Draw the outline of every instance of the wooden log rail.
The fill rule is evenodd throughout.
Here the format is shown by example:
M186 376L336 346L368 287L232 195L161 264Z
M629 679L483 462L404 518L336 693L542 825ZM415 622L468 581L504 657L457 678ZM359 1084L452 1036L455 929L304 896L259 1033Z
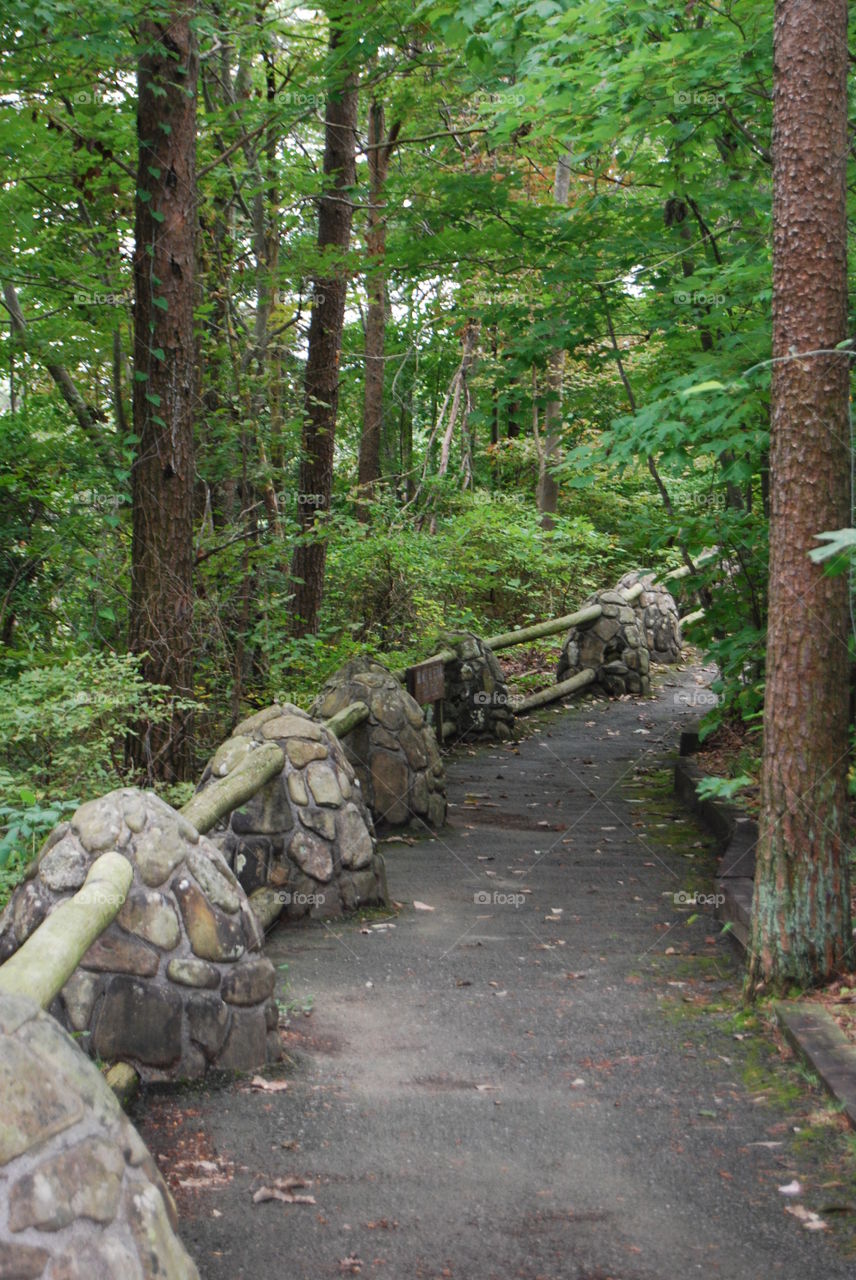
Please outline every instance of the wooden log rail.
M131 863L115 850L100 855L92 864L83 885L74 896L60 903L0 968L0 991L29 998L46 1010L70 977L91 945L116 917L124 903L133 879Z
M359 700L348 705L324 722L324 727L335 736L340 739L345 736L370 716L370 709L365 702Z
M573 613L522 628L487 637L484 642L494 652L519 644L548 637L577 626L595 621L602 615L602 606L595 604L583 608ZM596 674L592 669L585 669L568 680L532 694L515 703L514 708L516 714L521 714L572 693L592 683ZM364 703L358 702L350 705L325 722L325 726L338 737L343 737L366 719L369 713ZM683 579L690 574L689 566L683 565L654 580L661 583ZM447 647L424 661L441 661L445 664L455 660L456 651ZM627 603L632 604L644 591L644 584L640 582L622 592ZM698 569L717 557L718 549L714 549L700 557L695 564ZM703 616L703 609L686 616L682 621L689 626ZM393 669L392 674L401 682L405 681L408 667Z
M596 679L596 671L590 668L585 668L571 678L531 694L514 704L515 715L527 712L574 693L591 684Z
M274 743L269 743L252 750L233 770L193 796L179 811L202 835L213 829L221 817L244 804L284 768L285 758L281 749Z
M602 606L595 604L563 617L487 638L484 642L494 651L524 642L549 636L577 625L596 620L602 613ZM641 595L644 588L642 583L637 583L622 594L628 604L633 603Z

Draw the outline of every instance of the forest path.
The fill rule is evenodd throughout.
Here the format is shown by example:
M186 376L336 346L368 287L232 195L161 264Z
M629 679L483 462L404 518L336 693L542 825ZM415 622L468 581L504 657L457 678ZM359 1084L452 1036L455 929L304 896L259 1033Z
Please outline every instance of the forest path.
M654 699L580 702L567 711L541 713L519 745L489 745L457 753L449 765L450 825L436 840L385 845L391 894L406 906L386 929L376 920L277 931L268 944L272 960L289 965L286 1000L315 1000L311 1017L296 1013L285 1039L291 1063L282 1092L207 1086L189 1094L144 1096L141 1128L164 1168L203 1185L180 1188L181 1233L205 1280L313 1280L356 1274L388 1280L678 1280L701 1275L729 1280L852 1280L855 1265L842 1259L827 1232L810 1233L788 1214L778 1187L799 1178L814 1209L823 1163L793 1149L794 1130L819 1103L806 1086L783 1101L771 1083L785 1071L762 1037L735 1039L732 1009L718 1004L739 982L738 965L709 908L676 907L675 893L710 892L710 843L672 797L670 763L682 725L693 717L692 693L709 674L691 666L661 674ZM316 1204L253 1203L252 1192L288 1176L304 1177Z

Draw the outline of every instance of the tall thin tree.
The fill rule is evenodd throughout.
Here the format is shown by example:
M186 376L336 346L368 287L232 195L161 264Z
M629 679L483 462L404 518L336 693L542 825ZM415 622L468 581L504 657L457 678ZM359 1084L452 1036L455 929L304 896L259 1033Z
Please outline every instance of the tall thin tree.
M846 845L848 724L848 587L844 578L829 578L807 558L817 532L850 523L848 363L844 355L829 354L845 339L847 311L845 171L847 151L847 0L776 0L774 22L774 262L769 611L761 821L756 874L748 990L782 990L793 983L808 985L825 979L850 960L852 946Z
M293 555L291 570L294 590L292 630L297 637L316 632L323 591L327 548L323 528L318 528L328 519L332 492L334 445L339 393L340 357L344 321L347 281L346 255L349 247L352 221L352 189L356 183L355 158L358 95L354 70L347 65L352 61L352 40L339 23L332 21L329 40L329 67L325 117L324 186L319 200L318 235L321 269L313 282L313 296L304 387L304 410L299 478L298 513L301 536Z
M371 498L380 473L380 449L384 417L384 395L386 304L386 274L384 263L386 244L386 218L383 206L385 186L391 157L400 128L400 122L396 121L386 136L384 106L376 99L370 103L369 116L367 162L369 174L369 205L366 235L366 249L369 260L367 275L368 300L365 330L365 362L364 413L358 460L358 480L361 499ZM368 519L369 508L364 500L358 504L358 514L362 520Z
M544 442L536 437L539 471L536 489L536 505L541 517L541 526L547 529L555 527L551 516L558 510L558 484L550 469L555 462L559 447L563 410L562 398L564 381L565 351L564 346L558 346L551 351L548 358L547 385L549 396L544 412ZM554 183L553 201L556 206L563 207L568 203L570 184L570 155L562 155L557 161Z
M136 764L145 768L150 779L172 780L188 777L192 767L188 712L179 703L192 693L193 540L194 430L197 370L193 320L195 267L196 189L195 165L198 56L192 22L193 0L178 0L156 15L150 10L140 23L137 125L139 154L137 178L134 265L134 365L133 422L137 443L132 472L132 541L130 647L141 656L145 679L167 686L174 700L169 723L145 726L131 748Z

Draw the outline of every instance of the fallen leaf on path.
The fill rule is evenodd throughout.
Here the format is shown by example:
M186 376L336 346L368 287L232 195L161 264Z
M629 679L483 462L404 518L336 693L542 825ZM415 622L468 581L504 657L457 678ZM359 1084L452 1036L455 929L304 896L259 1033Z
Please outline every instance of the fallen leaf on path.
M249 1090L257 1090L267 1092L280 1092L288 1089L288 1082L283 1080L267 1080L257 1075L252 1078L248 1087Z
M344 1274L357 1274L361 1271L362 1265L362 1260L352 1254L339 1261L340 1272Z
M435 908L427 904L417 900L414 900L413 905L414 909L421 911L433 912Z
M288 1204L297 1204L314 1205L316 1201L314 1196L298 1194L293 1194L291 1188L308 1185L305 1180L288 1178L279 1180L271 1187L261 1187L253 1195L253 1203L258 1204L274 1200Z
M823 1221L818 1214L813 1211L809 1210L802 1205L786 1206L785 1211L798 1219L806 1229L814 1231L827 1229L828 1224Z
M793 1180L792 1182L778 1187L779 1192L783 1195L793 1197L802 1194L803 1188L801 1183L797 1180Z
M480 1092L494 1091L498 1089L498 1086L490 1084L476 1084L475 1088Z

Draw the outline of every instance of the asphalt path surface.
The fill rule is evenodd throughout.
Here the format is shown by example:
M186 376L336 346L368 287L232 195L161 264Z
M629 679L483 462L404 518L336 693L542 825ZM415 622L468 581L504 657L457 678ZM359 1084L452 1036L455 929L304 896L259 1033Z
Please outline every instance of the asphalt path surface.
M141 1128L179 1193L183 1238L206 1280L319 1280L348 1274L395 1280L685 1280L697 1276L739 1280L854 1280L856 1261L845 1258L839 1232L809 1229L789 1208L814 1212L822 1170L804 1168L793 1141L804 1113L822 1105L811 1091L787 1104L757 1080L787 1071L764 1034L734 1031L739 965L708 904L686 901L711 891L709 842L669 793L667 771L707 673L691 667L667 672L652 700L582 701L564 711L540 713L519 743L458 749L449 759L450 823L436 839L384 844L395 914L275 931L267 952L282 969L283 1000L291 1005L284 1071L266 1073L278 1090L250 1089L245 1082L141 1098ZM253 1202L255 1191L276 1185L315 1203ZM778 1190L797 1180L807 1188L794 1198Z

